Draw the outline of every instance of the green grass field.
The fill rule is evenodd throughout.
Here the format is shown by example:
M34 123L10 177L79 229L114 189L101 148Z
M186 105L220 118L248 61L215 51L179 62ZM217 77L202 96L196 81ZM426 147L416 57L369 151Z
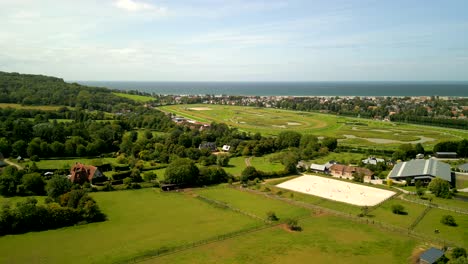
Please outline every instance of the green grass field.
M40 106L32 105L25 105L10 103L0 103L0 108L9 108L25 110L35 110L52 111L56 111L63 107L65 106L60 106L44 105ZM69 109L74 109L71 107L66 107Z
M460 244L461 246L466 247L468 246L468 215L464 214L461 214L440 209L432 208L415 228L415 231L428 235L455 242ZM441 223L440 221L443 215L452 215L455 219L458 226L454 227L448 226ZM434 231L436 228L440 231L437 235Z
M221 122L248 132L259 132L265 135L276 135L282 131L289 130L320 136L333 136L339 138L344 145L367 148L375 146L381 149L392 149L403 143L422 143L424 147L430 149L438 142L456 139L468 138L468 132L463 130L450 129L435 127L393 123L363 119L336 116L325 114L283 110L276 109L202 104L204 105L173 105L161 107L161 110L203 122Z
M0 237L0 263L109 263L125 260L155 249L180 245L259 225L261 222L231 211L217 208L182 193L161 193L157 190L151 189L144 189L136 191L126 191L94 193L92 195L109 218L108 221L41 232L33 232L21 235L11 235Z
M137 102L141 102L143 103L151 101L155 100L154 99L153 97L147 96L136 95L123 93L117 93L113 92L114 95L126 98L133 100Z
M373 210L370 214L370 219L375 219L376 221L388 223L397 226L404 228L409 228L414 221L418 218L424 210L425 210L426 206L405 201L395 198L387 201L380 205L377 209ZM403 206L407 215L400 215L394 214L391 210L392 205L399 204Z
M260 157L250 157L250 165L254 167L258 170L266 172L281 171L285 168L280 162L270 162L270 158L276 154L270 154ZM229 166L223 168L226 172L231 174L235 176L240 176L242 172L247 166L246 161L249 157L240 156L242 157L236 157L230 158Z
M53 170L58 169L71 168L75 163L79 162L88 165L104 164L108 163L115 164L115 158L73 158L69 159L59 159L41 160L35 163L39 169L48 169ZM20 163L16 163L21 166L32 165L31 161Z
M385 233L377 229L364 225L357 224L344 219L326 215L322 215L299 221L303 231L291 233L280 227L275 227L216 243L210 244L159 258L151 259L143 263L201 263L205 264L216 263L250 263L254 264L269 263L350 263L409 263L409 258L418 242L410 238L400 235Z
M227 188L216 188L198 189L196 193L211 199L223 202L229 205L243 210L253 214L261 218L266 218L267 212L272 211L281 219L299 217L309 215L310 211L302 208L291 206L283 202L276 200L241 191L225 187ZM251 202L255 200L255 203Z

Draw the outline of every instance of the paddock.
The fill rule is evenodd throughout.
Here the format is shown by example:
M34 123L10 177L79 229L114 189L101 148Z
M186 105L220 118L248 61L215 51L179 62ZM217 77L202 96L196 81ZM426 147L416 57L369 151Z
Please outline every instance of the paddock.
M394 195L395 192L343 181L322 177L309 175L305 175L282 183L276 186L278 187L298 192L321 197L328 199L360 206L373 206L378 204Z

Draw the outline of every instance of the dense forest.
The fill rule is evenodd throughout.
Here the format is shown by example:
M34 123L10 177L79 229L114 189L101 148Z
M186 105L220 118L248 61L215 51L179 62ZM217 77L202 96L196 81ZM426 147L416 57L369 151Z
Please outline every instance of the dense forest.
M0 72L0 103L14 103L26 105L56 105L72 107L76 107L89 110L98 110L112 112L113 108L121 104L135 104L132 100L113 95L110 89L83 86L76 83L66 83L63 79L47 76Z

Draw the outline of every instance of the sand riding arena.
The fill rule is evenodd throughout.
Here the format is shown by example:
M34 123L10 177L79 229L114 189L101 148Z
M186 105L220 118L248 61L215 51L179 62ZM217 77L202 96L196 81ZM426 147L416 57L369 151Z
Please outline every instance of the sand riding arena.
M332 200L338 201L360 206L373 206L378 204L394 195L396 193L394 192L344 181L336 180L329 178L309 175L305 175L279 184L278 187L298 192L317 196Z

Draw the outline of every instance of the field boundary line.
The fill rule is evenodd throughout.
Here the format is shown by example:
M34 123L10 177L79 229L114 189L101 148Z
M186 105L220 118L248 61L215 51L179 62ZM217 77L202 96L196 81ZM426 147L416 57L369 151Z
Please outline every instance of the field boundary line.
M412 230L413 230L426 215L432 208L433 207L426 207L424 211L416 218L410 226L409 229Z
M266 223L267 224L271 224L272 222L268 220L256 215L232 206L227 203L209 198L199 194L194 198L196 198L202 201L211 205L213 205L236 212L254 219L259 220Z
M157 258L178 253L198 247L206 245L223 241L248 234L262 231L268 229L277 227L283 225L285 221L279 221L272 224L262 224L262 225L236 231L225 234L220 235L206 239L197 241L194 242L172 247L162 247L158 249L149 251L146 253L136 257L131 258L126 260L115 262L113 263L138 263ZM312 215L309 215L298 218L298 220L302 220L313 217Z
M398 198L405 201L417 204L420 204L429 207L436 208L448 211L456 212L457 213L464 214L468 215L468 211L460 208L451 207L433 203L429 202L418 201L413 199L409 199L403 196L404 195L399 195Z
M324 207L317 205L291 199L283 197L273 194L265 193L247 188L238 189L241 191L244 191L253 193L274 199L280 200L290 204L310 209L317 210L320 212L326 212L336 216L343 217L347 218L353 221L366 224L375 226L385 230L401 234L410 236L416 239L427 241L443 245L458 245L458 243L444 239L434 237L418 233L406 228L399 227L389 224L374 220L364 217L359 217L355 215Z

